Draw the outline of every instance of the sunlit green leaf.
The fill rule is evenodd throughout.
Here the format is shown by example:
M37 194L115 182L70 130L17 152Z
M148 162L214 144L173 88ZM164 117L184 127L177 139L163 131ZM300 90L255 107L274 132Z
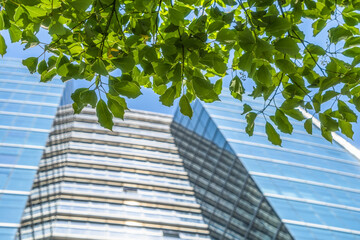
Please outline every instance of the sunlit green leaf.
M287 54L289 54L289 56L293 57L297 54L298 54L300 50L297 44L294 39L288 38L282 38L274 44L275 48L276 49L281 52Z
M0 54L3 56L6 52L7 47L4 39L2 35L0 33Z
M100 99L96 106L96 112L98 119L98 121L102 127L112 130L112 128L114 124L112 118L113 120L113 116L109 110L104 100Z
M27 67L30 73L35 73L36 71L37 66L38 62L38 58L36 57L30 57L22 61L22 64Z
M282 140L281 140L279 135L274 128L269 122L266 122L266 126L265 127L266 133L268 137L268 139L272 144L281 146Z
M185 96L187 95L183 95L180 99L179 104L180 108L180 112L186 116L189 116L187 117L191 118L193 114L193 111L190 105L188 98Z

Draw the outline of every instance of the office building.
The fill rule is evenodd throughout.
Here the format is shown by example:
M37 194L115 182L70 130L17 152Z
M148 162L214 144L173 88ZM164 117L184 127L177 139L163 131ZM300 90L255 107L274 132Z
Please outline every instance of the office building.
M204 215L204 220L209 226L211 237L215 239L295 239L303 240L360 239L360 161L335 142L331 144L321 137L320 131L314 126L312 135L307 134L304 129L302 123L294 122L294 131L292 135L281 134L283 147L273 146L267 139L265 132L265 119L258 115L253 137L249 137L244 130L247 123L241 115L243 111L242 104L247 102L256 110L263 110L264 103L245 96L242 103L230 96L229 92L224 90L220 101L209 104L196 101L194 105L194 115L191 120L177 112L172 125L172 132L190 179ZM264 114L273 115L275 108L270 105Z
M49 139L48 136L64 86L57 80L44 85L38 82L39 76L28 74L27 70L17 60L5 59L0 68L0 239L13 240L17 230L17 239L205 239L298 240L360 239L360 161L335 142L331 144L322 138L319 130L313 127L313 135L307 135L301 123L294 122L294 131L292 135L282 135L282 147L272 145L267 139L264 129L265 121L261 115L257 118L254 136L248 137L244 130L246 123L241 115L243 103L248 103L257 111L263 108L263 102L246 97L242 103L231 97L228 91L224 90L220 102L208 104L197 101L193 104L194 114L191 120L177 112L173 121L170 116L140 111L127 112L126 121L116 120L113 132L104 129L98 125L94 110L86 109L80 115L73 115L70 105L59 108ZM70 103L70 90L75 87L70 84L62 98L62 104ZM275 108L270 105L265 112L271 116ZM32 184L33 189L28 200Z
M167 239L209 239L208 226L204 223L199 204L196 201L186 173L170 132L171 116L140 111L127 112L125 121L116 118L112 132L99 126L94 109L87 108L79 115L74 115L70 105L59 108L39 169L28 204L22 219L22 226L18 234L18 239L132 239L152 239L156 240Z
M14 239L16 231L20 225L21 217L27 201L38 166L57 108L59 104L63 88L61 81L57 80L47 84L39 83L39 75L31 75L28 71L22 64L20 60L3 58L0 65L0 239Z

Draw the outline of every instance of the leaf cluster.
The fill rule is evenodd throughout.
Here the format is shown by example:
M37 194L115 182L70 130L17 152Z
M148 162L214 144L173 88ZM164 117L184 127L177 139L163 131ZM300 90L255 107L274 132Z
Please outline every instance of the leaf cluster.
M191 118L193 111L190 104L196 98L206 102L218 101L224 77L231 77L229 88L232 96L241 101L245 90L242 76L253 81L253 88L250 96L263 99L265 103L264 109L255 112L248 104L244 107L247 123L246 132L252 136L256 117L260 115L266 119L265 131L273 144L281 145L281 139L276 129L289 135L294 130L288 117L304 122L304 128L312 134L311 118L306 120L298 109L302 108L318 116L322 124L321 130L324 137L332 142L331 132L340 130L348 137L353 137L352 124L357 121L357 115L349 105L360 111L360 88L359 84L360 40L358 25L360 18L360 3L355 0L304 0L250 0L246 2L231 0L160 0L156 1L140 0L31 0L9 0L1 3L0 30L8 30L12 42L22 41L26 48L40 46L44 52L38 57L32 57L22 61L31 73L39 72L42 82L48 82L58 74L64 82L70 79L87 79L92 85L88 88L77 89L72 95L74 111L78 113L88 104L96 109L100 124L110 130L113 125L113 116L123 118L127 106L124 98L135 98L141 95L141 88L151 88L159 97L159 101L170 107L176 98L180 98L180 111ZM325 47L309 42L299 26L306 19L311 22L314 37L328 29L328 41ZM51 37L51 42L43 43L36 37L41 28L46 29ZM6 54L6 43L0 34L0 54ZM267 115L266 107L273 105L277 108L274 114ZM275 97L281 93L281 102L275 102Z

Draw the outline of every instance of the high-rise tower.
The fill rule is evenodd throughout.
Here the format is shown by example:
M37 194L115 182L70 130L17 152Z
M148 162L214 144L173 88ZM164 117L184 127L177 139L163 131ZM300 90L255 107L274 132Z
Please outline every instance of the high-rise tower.
M19 60L5 58L1 60L0 69L0 239L14 239L15 233L20 224L21 217L36 173L57 108L59 104L63 88L61 81L55 79L52 83L44 84L39 82L39 75L31 75Z
M19 239L152 239L156 240L167 239L208 239L208 226L204 223L199 204L196 201L186 173L170 132L171 116L140 111L127 112L125 121L117 119L112 132L99 126L94 110L85 108L81 114L74 115L71 106L64 106L59 109L33 188L28 204L23 216Z

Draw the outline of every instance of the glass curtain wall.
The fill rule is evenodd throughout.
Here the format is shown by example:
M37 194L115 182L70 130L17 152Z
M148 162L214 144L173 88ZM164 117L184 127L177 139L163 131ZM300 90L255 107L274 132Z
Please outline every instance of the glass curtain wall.
M180 155L184 160L184 165L189 174L190 181L194 187L195 193L203 212L205 221L209 226L210 232L212 239L223 239L244 240L251 239L256 240L285 239L293 239L280 219L269 204L267 200L256 185L248 171L247 171L223 136L223 135L200 102L195 102L194 106L194 115L191 120L178 112L175 116L172 125L172 133L179 150Z
M16 231L19 226L21 218L41 157L63 90L63 85L60 80L55 80L50 84L40 83L40 76L36 74L32 75L28 72L27 68L23 67L20 60L3 58L0 64L0 239L8 240L13 240L15 236Z
M314 126L312 135L307 134L302 125L304 124L293 121L294 131L292 135L281 134L282 140L282 147L272 145L267 139L265 132L265 119L261 116L257 116L254 134L251 138L244 131L246 122L241 114L243 110L243 103L248 103L256 110L263 110L264 103L245 96L243 102L234 99L226 90L221 97L221 102L206 104L199 102L195 103L195 115L191 120L178 114L175 117L175 121L194 133L206 139L206 134L217 132L223 137L228 147L238 158L238 164L244 167L295 239L327 239L360 239L360 161L335 142L331 144L322 137L319 129ZM269 106L264 114L271 115L275 112L275 106ZM207 138L221 148L225 144L209 138ZM206 124L205 115L210 115L211 123Z

